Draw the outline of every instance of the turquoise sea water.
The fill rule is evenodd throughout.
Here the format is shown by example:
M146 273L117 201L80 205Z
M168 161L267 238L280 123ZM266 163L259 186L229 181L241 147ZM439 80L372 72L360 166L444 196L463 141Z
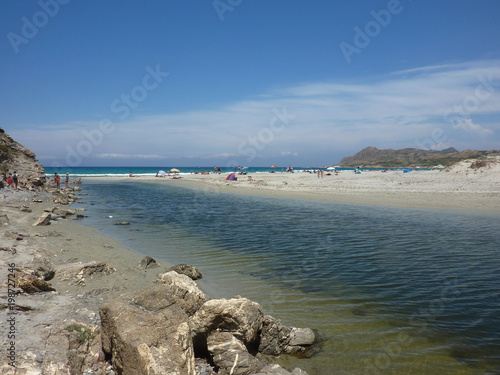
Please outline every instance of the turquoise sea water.
M189 263L198 267L204 275L201 286L213 297L229 297L238 294L261 303L266 311L289 324L317 329L323 339L318 353L310 359L290 360L290 365L303 367L311 375L351 374L500 374L500 213L387 208L224 194L153 183L90 182L82 185L85 195L78 206L86 208L88 217L82 222L118 239L139 252L170 263ZM117 226L112 224L128 220L131 226Z
M45 167L46 176L51 177L57 172L61 175L69 173L72 178L99 177L126 177L131 173L136 176L153 176L158 172L162 170L166 172L173 168L180 170L180 174L202 173L202 171L213 172L215 166L176 167L168 166L164 167ZM268 167L254 167L240 166L250 173L262 173L277 172L275 173L285 172L288 166L277 166L276 168ZM315 167L300 167L294 167L294 171L298 171L315 169ZM234 171L234 168L221 167L222 173L229 173ZM354 170L354 168L336 168L339 170ZM374 169L384 169L382 168L371 168Z

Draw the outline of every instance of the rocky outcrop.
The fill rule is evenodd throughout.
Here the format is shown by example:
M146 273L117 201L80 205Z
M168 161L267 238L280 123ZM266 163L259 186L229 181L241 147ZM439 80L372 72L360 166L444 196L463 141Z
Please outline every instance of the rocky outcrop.
M46 182L45 172L41 164L37 161L34 153L17 142L15 141L0 128L0 174L7 176L15 171L19 176L19 180L21 183L19 187L33 190L43 186Z
M157 284L140 291L125 295L102 306L100 310L102 334L103 351L109 356L114 367L119 374L167 374L174 375L195 374L195 356L203 357L202 362L214 364L219 375L248 375L252 374L269 375L307 375L302 370L296 369L291 373L278 366L269 366L256 356L259 351L263 354L304 354L315 341L315 335L312 330L285 326L278 320L263 314L262 308L259 304L242 297L236 297L229 299L209 299L189 276L172 271L158 275Z
M400 149L396 150L392 149L386 149L382 150L375 147L368 147L351 156L343 158L339 164L342 167L354 167L358 166L371 167L407 167L413 165L423 167L432 167L440 164L444 166L449 166L463 160L483 158L493 154L499 154L498 150L487 151L471 150L466 150L460 152L453 148L449 148L441 151L410 148Z

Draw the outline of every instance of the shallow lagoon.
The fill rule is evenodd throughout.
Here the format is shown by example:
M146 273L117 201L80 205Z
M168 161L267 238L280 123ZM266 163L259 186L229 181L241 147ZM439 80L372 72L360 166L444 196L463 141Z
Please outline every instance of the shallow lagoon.
M202 287L213 297L229 297L238 294L261 303L266 312L281 319L287 324L310 327L318 330L322 338L321 350L311 359L287 359L290 365L303 367L311 374L494 374L500 369L500 329L500 213L387 208L214 193L153 183L128 183L94 182L83 185L88 216L83 222L123 241L128 247L168 263L189 263L200 268L204 276ZM129 221L131 226L114 226L117 221Z

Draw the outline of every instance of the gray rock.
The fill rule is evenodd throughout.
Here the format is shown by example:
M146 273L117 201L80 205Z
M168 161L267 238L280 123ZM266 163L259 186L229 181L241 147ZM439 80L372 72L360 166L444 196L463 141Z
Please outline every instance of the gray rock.
M260 341L258 350L263 354L276 356L282 354L296 354L307 355L316 338L315 332L308 328L301 328L291 327L283 325L281 321L270 316L264 316L262 324L262 328L260 336Z
M287 345L294 346L309 346L315 343L316 337L314 332L309 328L299 328L293 327L290 333L290 337Z
M144 256L146 257L142 258L138 266L139 269L148 269L152 268L159 267L159 265L154 258L153 258L149 256Z
M198 280L202 278L202 275L200 271L196 268L187 264L179 264L169 268L167 271L174 271L180 274L183 274L189 277L194 280Z
M51 213L45 212L38 216L35 221L32 225L35 226L45 226L50 224L51 217Z

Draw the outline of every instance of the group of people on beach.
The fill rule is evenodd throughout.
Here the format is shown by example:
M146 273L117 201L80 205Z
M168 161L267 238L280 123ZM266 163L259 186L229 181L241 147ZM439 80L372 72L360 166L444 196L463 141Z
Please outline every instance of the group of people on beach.
M54 174L53 180L56 185L57 189L60 189L61 179L60 175L56 172ZM70 177L69 173L66 173L65 176L65 186L68 187L70 182ZM74 183L79 184L81 183L81 178L77 178L79 179L74 180Z
M15 190L19 190L18 184L22 183L19 179L19 177L16 171L12 172L14 173L9 173L9 175L3 174L2 178L2 182L3 181L7 183L7 187L12 187L12 185Z

